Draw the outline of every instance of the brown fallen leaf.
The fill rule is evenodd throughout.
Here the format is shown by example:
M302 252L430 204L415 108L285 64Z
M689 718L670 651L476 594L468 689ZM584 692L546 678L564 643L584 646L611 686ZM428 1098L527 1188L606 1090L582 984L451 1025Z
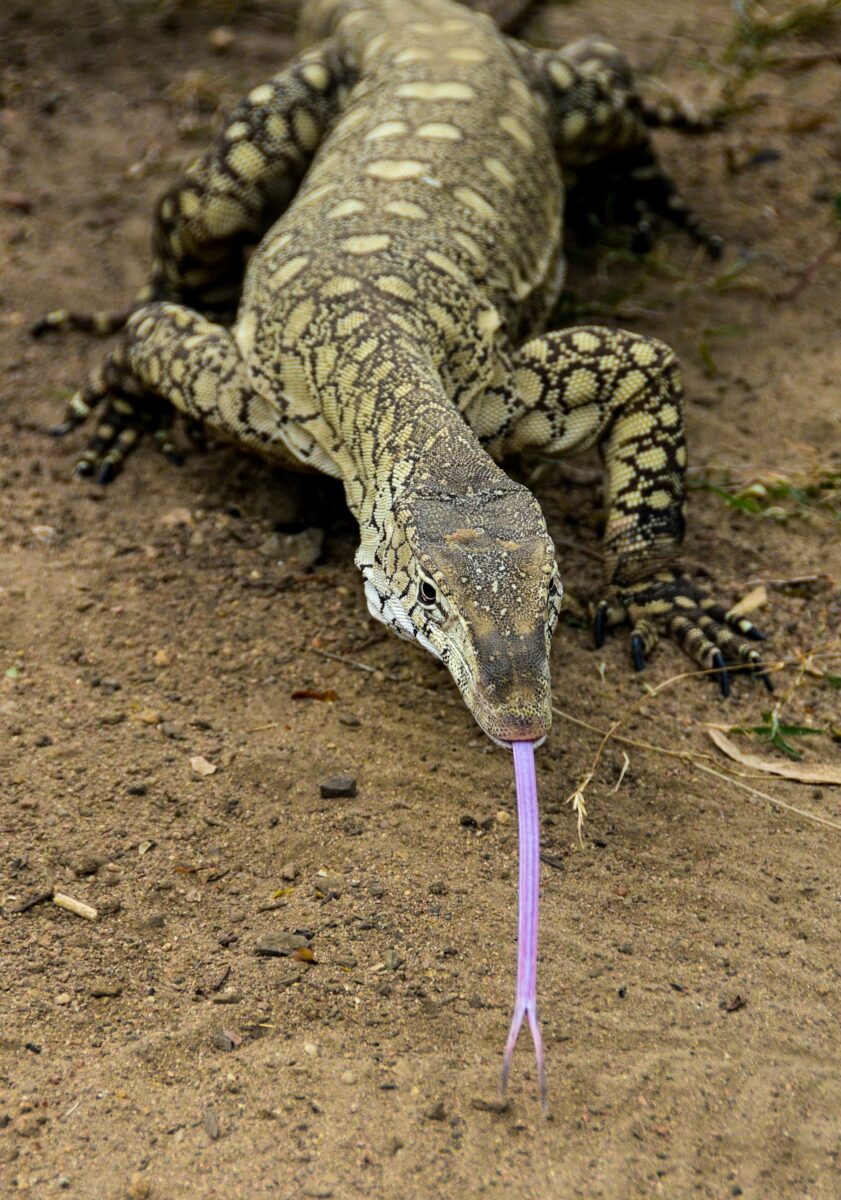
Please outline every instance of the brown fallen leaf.
M317 960L315 958L313 951L308 947L302 947L302 948L295 950L292 955L293 959L303 962L315 964Z
M768 601L767 590L765 584L759 584L739 600L730 610L730 616L745 616L758 610L766 605Z
M291 692L291 698L295 700L313 700L325 702L334 702L339 699L338 694L334 689L325 689L323 690L308 688L296 689Z
M779 776L792 781L810 784L833 785L841 786L841 766L827 763L802 763L784 762L764 759L756 755L743 753L720 729L707 726L707 734L714 743L725 755L744 766L751 769Z

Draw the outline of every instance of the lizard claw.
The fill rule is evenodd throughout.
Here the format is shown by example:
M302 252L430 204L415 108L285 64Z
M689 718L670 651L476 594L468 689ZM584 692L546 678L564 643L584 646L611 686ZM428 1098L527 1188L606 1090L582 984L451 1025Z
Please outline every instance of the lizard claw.
M606 639L607 625L607 615L608 607L606 602L602 601L596 608L594 623L594 639L596 648L601 648L604 644Z
M730 680L725 661L723 656L719 650L713 657L712 663L718 672L718 679L721 692L723 698L727 698L730 693Z
M632 661L635 671L639 672L645 669L646 664L643 639L640 634L634 634L631 638L631 655Z

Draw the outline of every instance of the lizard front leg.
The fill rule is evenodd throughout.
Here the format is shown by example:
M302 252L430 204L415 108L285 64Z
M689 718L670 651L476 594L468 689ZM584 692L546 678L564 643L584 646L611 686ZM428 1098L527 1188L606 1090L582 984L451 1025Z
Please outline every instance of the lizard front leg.
M79 412L90 411L104 397L109 397L109 405L92 442L81 462L87 465L87 474L96 470L101 483L113 478L126 456L137 446L141 425L150 425L159 410L173 408L239 445L287 465L297 465L278 435L285 415L282 397L269 401L252 389L245 365L231 332L184 306L170 303L156 303L141 307L132 314L117 346L71 402Z
M670 634L703 669L717 670L723 694L729 693L728 662L757 671L767 683L761 658L747 640L762 636L748 620L733 616L688 576L677 554L684 532L686 450L683 425L680 372L675 355L664 343L627 332L595 327L582 327L550 333L527 343L513 356L506 380L487 395L473 425L494 458L534 451L561 456L598 445L606 466L607 523L604 538L607 586L596 613L596 641L601 644L608 625L630 621L633 666L641 670L661 631Z

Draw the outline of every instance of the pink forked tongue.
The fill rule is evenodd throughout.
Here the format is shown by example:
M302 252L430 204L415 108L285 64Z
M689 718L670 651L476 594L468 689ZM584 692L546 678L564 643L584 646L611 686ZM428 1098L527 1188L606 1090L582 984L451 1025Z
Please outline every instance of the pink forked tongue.
M528 1021L535 1049L541 1105L545 1113L547 1105L547 1091L543 1044L538 1018L536 994L540 859L540 832L533 741L516 741L512 743L516 782L519 837L519 903L517 980L514 1012L504 1052L501 1083L503 1099L507 1095L508 1078L515 1048L524 1019Z

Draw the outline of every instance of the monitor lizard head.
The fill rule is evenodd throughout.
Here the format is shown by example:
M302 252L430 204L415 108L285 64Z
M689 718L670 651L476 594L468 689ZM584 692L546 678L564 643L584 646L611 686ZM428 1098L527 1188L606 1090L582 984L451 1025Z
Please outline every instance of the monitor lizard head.
M553 545L537 500L522 486L506 479L465 494L453 494L429 484L402 494L378 539L373 564L367 568L360 559L370 611L403 637L415 640L446 664L475 720L492 739L505 745L517 740L543 740L551 723L549 655L551 637L560 612L562 592Z

